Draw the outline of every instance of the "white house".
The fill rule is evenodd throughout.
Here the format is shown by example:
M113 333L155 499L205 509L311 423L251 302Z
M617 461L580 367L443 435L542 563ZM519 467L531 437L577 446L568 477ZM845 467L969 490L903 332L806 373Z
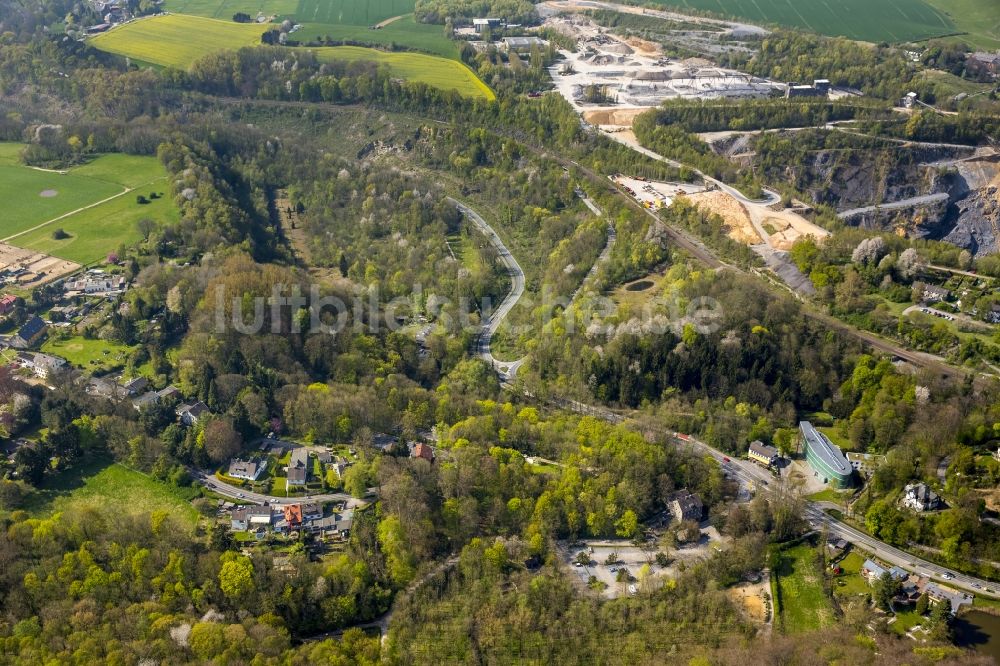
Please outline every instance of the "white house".
M940 497L925 483L911 483L904 487L904 493L901 504L905 507L918 512L931 511L941 508L942 502Z

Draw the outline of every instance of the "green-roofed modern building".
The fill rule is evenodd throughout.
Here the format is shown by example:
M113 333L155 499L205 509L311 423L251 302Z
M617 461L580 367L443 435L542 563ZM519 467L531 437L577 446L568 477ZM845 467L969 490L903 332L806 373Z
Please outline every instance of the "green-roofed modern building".
M853 486L853 469L839 448L835 445L824 435L815 429L809 421L801 421L799 425L805 455L807 461L817 475L825 482L839 488L847 488Z

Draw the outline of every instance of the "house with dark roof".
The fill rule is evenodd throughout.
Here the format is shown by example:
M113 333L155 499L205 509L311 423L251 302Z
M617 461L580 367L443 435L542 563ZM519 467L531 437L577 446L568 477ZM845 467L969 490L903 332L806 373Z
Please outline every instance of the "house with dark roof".
M749 445L748 454L748 458L765 466L770 467L776 465L779 459L778 450L774 447L763 444L760 440L755 440Z
M335 536L342 538L348 536L353 524L353 509L341 512L336 512L306 524L306 529L313 531Z
M932 490L926 483L910 483L905 486L903 496L901 503L905 507L918 512L933 511L941 508L943 503L939 495Z
M952 295L951 291L945 288L936 285L926 284L925 283L922 296L924 301L928 302L947 301L951 299Z
M286 479L286 487L295 486L301 486L306 484L308 479L309 465L308 450L303 447L299 447L292 450L289 464L287 468Z
M303 522L304 521L314 521L323 517L323 512L322 505L316 502L305 502L300 505Z
M265 470L267 465L266 460L249 460L245 461L237 458L232 460L227 471L227 475L234 478L251 481L256 481Z
M138 376L126 382L122 385L128 396L134 396L146 389L149 384L149 379L143 376Z
M194 426L206 415L211 413L208 407L203 401L197 401L191 404L183 404L178 407L175 412L184 426Z
M42 340L45 336L47 332L47 326L46 322L36 315L30 318L17 332L11 339L11 345L16 348L26 349L33 346Z
M686 489L683 489L676 494L670 504L671 513L678 522L686 520L701 521L703 514L703 504L699 497Z
M156 404L162 401L171 401L176 399L180 394L179 390L175 387L171 385L157 391L148 391L137 397L132 400L133 405L137 411L141 411L145 407Z

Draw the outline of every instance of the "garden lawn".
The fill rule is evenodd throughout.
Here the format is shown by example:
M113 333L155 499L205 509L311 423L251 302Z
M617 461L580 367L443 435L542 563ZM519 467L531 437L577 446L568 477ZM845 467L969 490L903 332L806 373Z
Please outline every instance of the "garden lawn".
M889 627L899 635L903 635L915 626L924 623L925 618L915 612L912 608L910 610L900 611L895 614L895 621Z
M4 200L4 214L0 216L0 237L13 245L39 251L82 264L95 262L123 243L132 243L139 239L136 223L144 216L168 224L179 220L179 213L169 197L167 175L163 166L155 157L120 154L100 155L64 174L34 169L20 164L19 155L25 145L17 143L0 143L0 195ZM153 190L167 195L144 205L136 203L136 194L148 195ZM52 239L52 234L58 227L68 232L71 237L61 240ZM135 193L126 192L126 188L138 188Z
M838 564L844 572L840 575L835 577L833 589L836 596L843 596L863 595L870 593L870 586L860 573L865 558L856 552L852 551L841 560Z
M64 358L71 364L79 368L87 370L109 369L124 366L128 356L133 348L119 343L98 339L89 339L82 336L75 336L65 339L51 337L42 344L41 351Z
M777 582L776 589L781 599L780 603L782 624L785 632L791 634L809 631L828 626L834 622L833 608L824 591L820 575L815 569L812 561L815 551L809 544L799 544L776 552L772 576L776 576Z

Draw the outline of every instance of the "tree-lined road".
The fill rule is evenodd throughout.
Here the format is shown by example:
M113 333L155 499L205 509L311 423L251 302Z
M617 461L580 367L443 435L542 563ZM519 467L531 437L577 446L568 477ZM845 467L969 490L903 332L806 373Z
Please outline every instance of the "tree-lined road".
M476 354L498 370L504 379L512 378L524 361L523 357L514 361L507 362L496 360L491 351L491 340L496 331L524 293L525 279L523 270L495 231L476 211L453 198L447 197L448 201L455 205L465 218L472 222L495 248L511 279L511 290L497 308L485 316L481 324L481 330L476 341Z
M812 526L818 529L825 526L830 534L839 537L872 554L887 563L968 592L1000 599L1000 584L957 572L891 546L827 514L825 509L837 507L829 503L806 500L805 516ZM724 472L744 485L756 488L768 488L779 481L771 472L750 461L732 457L693 437L669 432L669 439L678 446L688 446L716 460ZM622 423L627 417L611 410L570 400L552 400L557 406L615 423Z

